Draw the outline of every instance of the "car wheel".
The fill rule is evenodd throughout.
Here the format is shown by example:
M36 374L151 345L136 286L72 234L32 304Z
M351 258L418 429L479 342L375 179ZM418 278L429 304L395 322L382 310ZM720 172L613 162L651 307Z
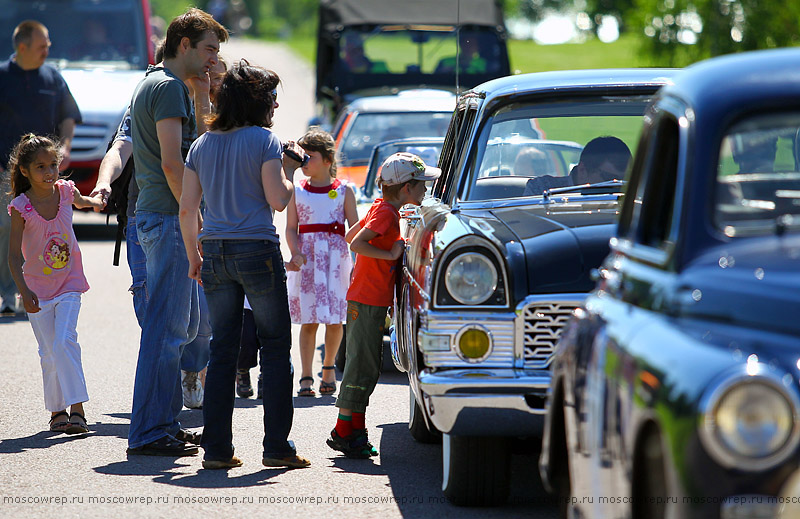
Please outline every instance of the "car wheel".
M485 506L498 505L506 502L509 492L510 470L510 456L508 439L503 437L477 437L443 434L443 479L442 488L445 496L455 504L462 506Z
M431 430L426 423L423 415L423 411L416 400L413 390L409 386L409 417L408 428L414 440L420 443L438 443L441 439L441 434L435 427Z

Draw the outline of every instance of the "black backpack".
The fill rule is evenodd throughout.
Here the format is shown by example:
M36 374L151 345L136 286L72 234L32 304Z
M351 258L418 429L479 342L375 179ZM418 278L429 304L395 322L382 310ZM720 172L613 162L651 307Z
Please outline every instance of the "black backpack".
M127 215L129 186L134 176L134 160L132 155L126 163L119 177L111 183L111 193L107 201L106 207L101 211L107 215L107 225L111 214L116 214L117 224L117 229L114 252L113 263L114 266L119 266L119 260L121 244L125 238L125 234L127 223ZM111 148L113 141L109 143L107 150Z

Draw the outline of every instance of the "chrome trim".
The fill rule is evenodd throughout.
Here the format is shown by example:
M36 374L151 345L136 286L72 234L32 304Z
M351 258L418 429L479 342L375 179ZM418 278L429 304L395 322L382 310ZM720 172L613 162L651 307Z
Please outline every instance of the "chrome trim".
M464 326L479 323L491 333L492 345L491 354L479 364L483 368L512 368L515 364L515 315L511 313L490 313L486 312L463 314L456 314L449 312L427 312L420 315L420 324L419 329L433 335L447 335L451 336L450 351L444 352L422 352L424 364L431 367L439 368L443 367L464 368L470 368L475 366L475 362L467 362L459 357L455 350L455 337ZM415 337L414 346L421 352L418 342Z
M493 348L493 339L491 331L482 325L472 323L461 328L456 334L451 347L462 360L471 364L481 363L491 355ZM460 338L468 331L474 329L482 331L488 336L489 344L486 354L479 358L471 358L464 356L463 351L460 349L459 344Z
M557 342L573 312L583 304L588 294L547 294L529 296L519 303L514 311L517 316L515 344L517 348L515 355L519 362L519 366L528 369L546 369L552 361ZM530 315L534 308L547 307L545 314L538 318L542 322L532 324L528 321L537 319L537 315Z
M420 373L419 383L426 407L426 414L435 427L447 434L517 436L540 435L544 421L546 391L550 384L550 373L546 371L519 372L512 369L498 370L486 370L464 369L432 373L427 370ZM536 396L536 400L530 401L528 396Z
M711 386L702 397L699 406L701 417L698 427L701 441L707 452L723 467L753 472L766 470L780 464L796 453L800 438L800 397L796 388L797 380L787 373L773 373L765 363L747 363L738 366L724 375L722 379ZM754 458L740 455L726 448L716 437L716 424L714 415L722 397L735 386L750 383L758 383L771 387L784 396L793 409L793 427L785 444L771 455L763 458Z
M416 287L421 297L427 302L431 302L431 297L424 289L416 280L405 265L403 267L403 271L408 280Z
M499 253L494 245L487 239L474 235L467 235L454 241L447 249L437 261L436 277L433 281L434 288L432 296L432 300L437 309L448 310L456 309L460 310L471 309L506 309L509 305L509 290L507 268L504 257ZM503 305L436 305L435 302L440 289L446 290L444 283L444 277L445 273L441 268L450 257L461 253L462 249L470 246L478 246L483 247L491 251L500 267L498 274L502 274L502 279L505 296L505 301Z

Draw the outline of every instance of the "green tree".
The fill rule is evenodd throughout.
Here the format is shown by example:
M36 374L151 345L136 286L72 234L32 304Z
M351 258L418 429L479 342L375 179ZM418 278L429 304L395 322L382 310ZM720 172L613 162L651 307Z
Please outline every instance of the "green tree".
M633 29L644 35L642 52L653 57L656 61L675 66L683 66L699 60L718 55L753 50L800 45L800 2L790 2L780 5L760 0L634 0L634 5L625 18Z

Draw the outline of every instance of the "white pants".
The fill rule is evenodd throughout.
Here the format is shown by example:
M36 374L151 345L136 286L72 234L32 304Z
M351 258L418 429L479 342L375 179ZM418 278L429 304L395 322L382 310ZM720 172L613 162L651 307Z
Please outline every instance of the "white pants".
M40 311L27 314L39 346L38 352L40 357L42 371L45 406L49 412L61 411L74 404L88 401L88 395L81 360L80 346L77 341L76 325L81 304L81 294L77 292L69 292L49 300L39 301Z

